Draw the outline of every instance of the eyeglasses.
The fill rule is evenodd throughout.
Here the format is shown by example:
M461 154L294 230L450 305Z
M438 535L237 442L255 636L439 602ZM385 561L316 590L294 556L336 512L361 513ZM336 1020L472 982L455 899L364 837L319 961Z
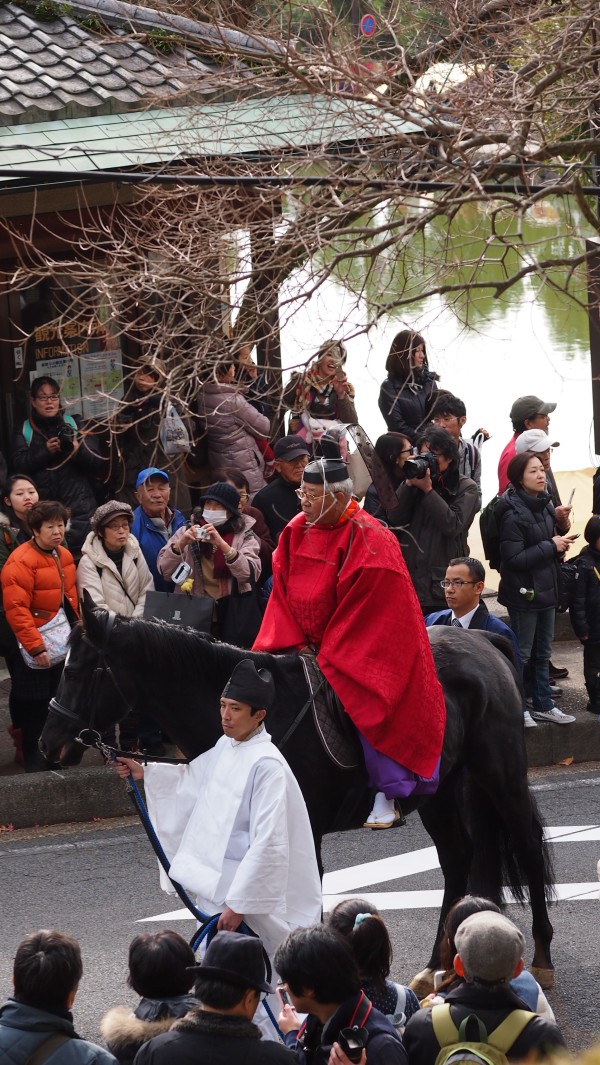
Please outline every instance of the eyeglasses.
M446 589L450 587L454 587L461 588L466 585L473 585L480 582L474 581L466 581L460 578L454 579L444 579L439 582L442 588Z
M46 402L52 401L56 399L60 398L60 393L56 392L48 393L44 393L38 392L34 398Z
M413 449L414 448L410 447L409 448L403 449L398 453L400 454L411 454L413 453Z
M324 494L322 495L314 495L305 491L303 488L299 488L295 490L295 493L299 499L305 498L308 502L313 503L318 501L324 498Z

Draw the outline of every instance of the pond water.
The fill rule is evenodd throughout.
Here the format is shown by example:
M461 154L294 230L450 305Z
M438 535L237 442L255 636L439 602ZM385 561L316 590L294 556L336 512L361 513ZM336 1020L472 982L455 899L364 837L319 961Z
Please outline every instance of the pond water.
M385 376L385 362L393 336L401 328L413 328L426 337L429 366L440 375L440 385L461 397L467 408L466 436L483 425L492 436L483 449L483 496L485 502L497 488L496 468L500 453L512 435L509 413L515 397L532 393L558 406L551 418L551 436L560 443L551 462L555 471L578 470L598 464L594 452L588 321L586 311L576 300L585 301L585 274L578 274L569 285L574 300L538 277L525 278L497 299L487 289L471 301L463 294L419 300L408 309L383 316L367 330L381 302L392 291L407 290L406 273L415 292L440 265L453 285L466 280L479 262L479 278L495 282L533 256L566 255L583 249L583 227L575 214L561 205L551 208L539 219L526 219L522 229L528 250L507 250L500 241L490 246L486 241L489 221L476 209L463 212L450 235L430 227L421 246L410 253L410 270L382 263L371 277L362 276L360 259L344 279L334 275L290 317L286 298L311 287L316 267L307 266L295 273L282 293L282 358L286 370L305 362L321 342L331 337L345 337L348 350L348 375L356 388L359 420L373 440L386 429L377 405L380 384ZM550 279L564 288L566 274L556 269ZM516 233L516 219L506 218L505 236Z

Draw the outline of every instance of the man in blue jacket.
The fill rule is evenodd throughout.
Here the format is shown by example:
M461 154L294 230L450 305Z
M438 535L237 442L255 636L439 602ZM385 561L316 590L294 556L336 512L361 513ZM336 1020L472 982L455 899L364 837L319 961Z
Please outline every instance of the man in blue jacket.
M0 1061L9 1061L14 1065L25 1065L33 1059L41 1062L50 1058L55 1065L117 1065L116 1059L106 1050L81 1038L75 1031L71 1011L83 970L79 945L75 939L61 932L50 930L41 930L26 937L17 948L13 966L14 996L6 1001L0 1009Z
M140 505L134 510L134 519L131 532L138 541L145 559L153 577L155 589L159 591L174 591L174 583L162 577L157 568L157 557L160 551L175 532L185 524L185 518L181 511L169 508L169 503L171 487L168 473L155 467L149 467L139 473L136 482L136 496Z
M426 626L442 625L494 632L510 640L513 648L517 667L522 679L523 671L522 662L518 644L513 630L499 618L489 612L481 598L485 585L485 570L483 564L477 559L465 556L450 560L443 583L444 591L448 609L431 613L425 617ZM524 707L524 722L526 727L535 727L536 723L531 716L528 710Z

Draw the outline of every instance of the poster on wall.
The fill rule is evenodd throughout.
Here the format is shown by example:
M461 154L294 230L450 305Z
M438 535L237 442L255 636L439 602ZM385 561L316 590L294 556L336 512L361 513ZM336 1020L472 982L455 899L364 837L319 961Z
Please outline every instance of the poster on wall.
M42 375L48 375L56 379L60 387L62 403L65 413L102 420L114 409L123 394L123 373L121 353L118 341L96 316L93 321L78 319L61 324L49 323L38 327L33 331L31 342L35 359L35 370L30 372L30 381Z

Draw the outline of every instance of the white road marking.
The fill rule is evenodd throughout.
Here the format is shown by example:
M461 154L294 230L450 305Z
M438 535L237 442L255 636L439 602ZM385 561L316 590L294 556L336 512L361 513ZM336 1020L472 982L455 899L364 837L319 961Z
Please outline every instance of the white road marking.
M323 877L323 905L326 912L342 899L355 897L360 888L370 885L381 884L419 873L431 871L440 868L435 847L427 847L415 851L349 867L327 873ZM441 906L443 893L440 888L419 890L375 891L360 892L362 896L381 910L403 910L437 908ZM600 825L562 826L546 828L545 839L556 843L600 841ZM597 881L556 885L557 900L596 900L599 896L600 886ZM194 920L193 915L184 908L141 919L136 923L163 922L181 920ZM510 892L505 891L505 903L511 904L515 901Z

